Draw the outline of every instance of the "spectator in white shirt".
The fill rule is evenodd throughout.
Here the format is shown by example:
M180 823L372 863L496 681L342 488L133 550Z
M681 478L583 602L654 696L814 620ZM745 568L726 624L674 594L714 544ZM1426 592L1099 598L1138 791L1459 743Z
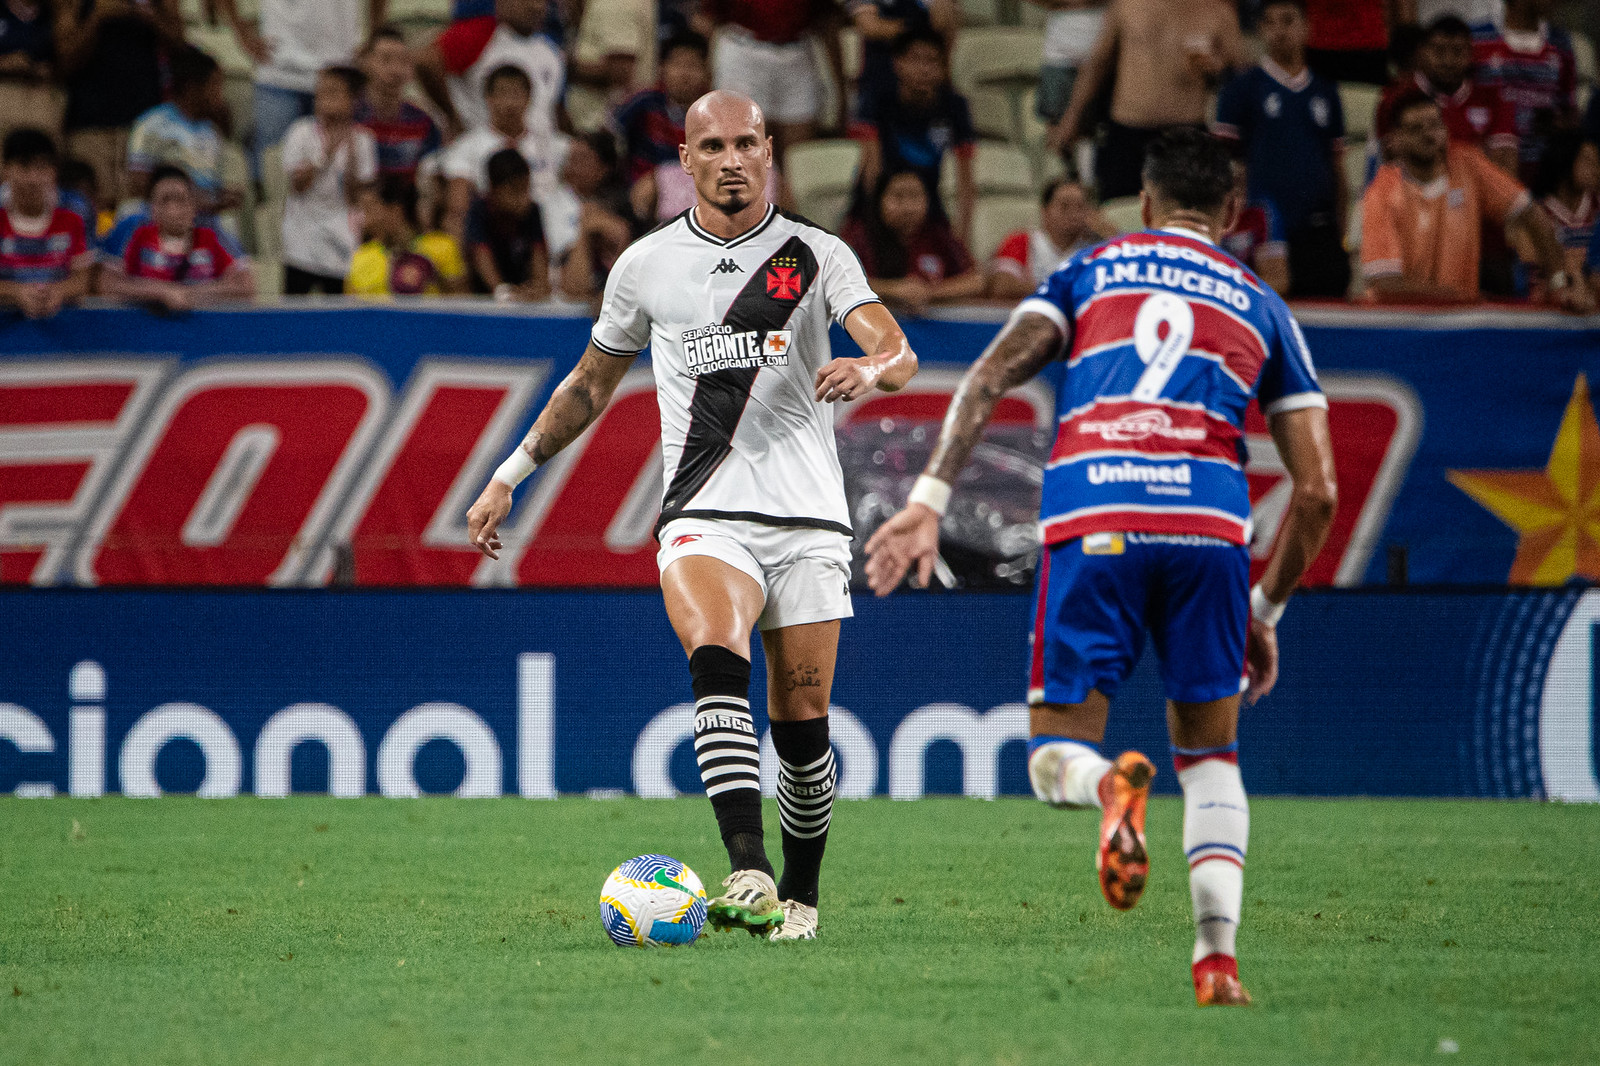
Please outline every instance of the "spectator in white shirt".
M262 153L282 140L293 121L311 115L319 72L327 67L351 63L363 43L362 8L366 9L369 28L383 25L389 0L259 0L259 26L241 18L236 0L217 0L219 14L230 23L242 49L255 61L253 163L258 176Z
M484 98L488 76L507 64L519 68L528 76L531 91L526 109L526 125L535 132L571 131L563 103L566 77L565 61L558 44L544 33L547 0L496 0L494 16L462 19L447 27L418 58L417 76L422 87L444 117L451 137L490 124Z
M355 68L338 66L322 71L315 83L313 116L294 121L284 138L283 166L290 185L283 218L284 294L305 295L315 291L341 295L360 234L352 214L363 188L377 179L376 145L371 131L355 123L352 116L366 78Z
M529 164L532 200L543 203L558 189L560 171L570 141L563 135L531 127L525 119L532 86L524 69L507 63L488 73L484 85L488 125L466 132L450 146L442 166L447 183L445 229L460 238L473 197L486 195L489 189L486 165L489 158L507 148L518 150Z

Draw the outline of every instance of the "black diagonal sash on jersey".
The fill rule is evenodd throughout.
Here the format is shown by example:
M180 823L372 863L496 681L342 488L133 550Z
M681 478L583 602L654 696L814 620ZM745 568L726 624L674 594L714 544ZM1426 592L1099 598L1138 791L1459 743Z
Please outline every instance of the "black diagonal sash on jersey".
M664 498L662 524L684 508L703 487L731 451L733 438L760 368L733 368L700 375L690 405L690 424L681 458ZM754 331L766 332L783 328L818 274L818 263L809 246L795 235L761 266L730 305L722 323L737 332Z

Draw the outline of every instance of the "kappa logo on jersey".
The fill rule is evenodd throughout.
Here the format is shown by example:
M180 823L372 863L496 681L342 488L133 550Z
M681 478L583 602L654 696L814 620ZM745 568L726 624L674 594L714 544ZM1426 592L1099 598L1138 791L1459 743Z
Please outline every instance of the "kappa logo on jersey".
M716 267L709 272L713 275L720 274L732 274L744 272L737 262L730 258L723 258Z
M762 331L758 330L736 331L729 325L715 324L684 332L681 336L686 367L689 374L696 377L723 370L788 365L791 334L788 330Z
M769 261L766 277L766 289L769 296L776 300L797 301L803 296L804 279L799 269L799 260L791 257L775 257Z
M1124 415L1112 421L1089 421L1078 424L1079 434L1098 434L1102 440L1109 442L1132 442L1157 437L1183 441L1205 440L1206 432L1203 428L1174 426L1170 415L1158 409L1148 409Z

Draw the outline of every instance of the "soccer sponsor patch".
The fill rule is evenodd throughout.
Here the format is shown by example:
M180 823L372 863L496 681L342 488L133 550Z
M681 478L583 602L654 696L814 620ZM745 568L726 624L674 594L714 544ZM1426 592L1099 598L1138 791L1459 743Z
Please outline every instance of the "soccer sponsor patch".
M1090 533L1082 538L1082 550L1085 555L1124 555L1126 544L1124 534L1119 532Z

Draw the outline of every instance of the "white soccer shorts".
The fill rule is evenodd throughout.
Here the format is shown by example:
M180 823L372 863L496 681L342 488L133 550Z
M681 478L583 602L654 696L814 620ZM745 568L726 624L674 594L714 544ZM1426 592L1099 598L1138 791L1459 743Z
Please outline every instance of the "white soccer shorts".
M687 556L705 556L718 559L750 576L762 588L766 603L756 625L763 631L851 617L853 613L849 587L851 575L851 540L840 533L812 528L780 527L735 520L681 518L669 522L661 531L657 565L663 574L672 563Z
M717 88L740 93L749 97L760 106L768 122L791 124L817 120L821 111L823 91L809 40L786 45L767 44L738 29L725 28L719 33L714 66L714 81Z

